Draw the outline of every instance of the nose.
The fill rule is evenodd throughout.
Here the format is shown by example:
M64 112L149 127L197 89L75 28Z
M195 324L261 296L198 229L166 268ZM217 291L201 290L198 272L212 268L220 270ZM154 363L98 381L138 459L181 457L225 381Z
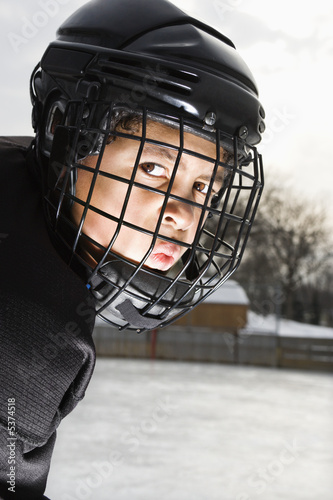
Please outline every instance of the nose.
M196 211L194 206L189 203L186 203L187 200L181 201L177 199L170 198L167 203L163 216L162 225L171 227L176 230L186 231L193 227L196 219Z

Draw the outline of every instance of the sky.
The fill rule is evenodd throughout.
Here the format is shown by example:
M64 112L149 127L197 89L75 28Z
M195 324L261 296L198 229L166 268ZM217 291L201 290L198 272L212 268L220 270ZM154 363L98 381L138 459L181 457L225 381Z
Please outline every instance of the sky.
M266 111L266 133L258 149L263 155L266 172L270 178L277 177L282 184L293 184L297 192L312 203L325 205L328 209L333 208L333 166L330 157L332 138L330 121L333 114L332 91L333 31L333 3L329 0L318 0L314 2L282 0L275 2L262 0L172 0L174 4L216 28L233 41L238 51L250 68L259 87L260 99ZM31 108L29 94L29 78L32 70L41 57L49 42L54 41L57 28L64 20L86 1L80 0L0 0L0 41L2 66L0 86L1 92L0 135L32 135L32 129L30 124Z

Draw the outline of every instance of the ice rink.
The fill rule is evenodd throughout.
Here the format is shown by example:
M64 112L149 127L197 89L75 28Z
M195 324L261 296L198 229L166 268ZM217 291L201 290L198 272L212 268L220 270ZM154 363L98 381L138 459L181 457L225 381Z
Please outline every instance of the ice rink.
M84 400L61 424L46 493L53 500L255 500L333 500L333 378L331 374L237 366L160 361L120 359L98 359L95 373Z

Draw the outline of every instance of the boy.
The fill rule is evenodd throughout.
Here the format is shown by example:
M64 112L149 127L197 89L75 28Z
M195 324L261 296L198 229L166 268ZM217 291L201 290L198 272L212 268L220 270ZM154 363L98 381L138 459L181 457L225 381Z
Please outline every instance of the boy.
M1 490L2 498L42 499L58 425L83 397L94 367L94 349L91 335L96 314L117 328L141 331L167 325L193 308L225 281L239 265L253 220L262 188L262 166L255 147L264 129L264 114L251 73L237 54L231 41L215 30L188 16L165 0L96 0L85 5L59 28L57 41L50 45L32 75L31 88L35 137L31 144L18 139L3 139L1 145L1 186L7 186L0 199L6 237L1 244L1 357Z

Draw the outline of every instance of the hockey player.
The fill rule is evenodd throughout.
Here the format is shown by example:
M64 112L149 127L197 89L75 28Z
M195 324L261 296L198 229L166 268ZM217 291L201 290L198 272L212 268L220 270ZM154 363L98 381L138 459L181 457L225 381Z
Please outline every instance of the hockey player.
M4 138L1 142L1 210L2 220L0 254L1 269L0 302L1 333L0 414L1 465L0 488L2 498L42 500L58 425L83 397L94 367L94 348L91 336L96 314L116 328L142 331L165 326L189 311L215 290L235 271L241 260L263 186L261 159L255 147L264 129L264 113L252 74L237 53L231 41L217 31L184 13L166 0L96 0L86 4L63 24L32 74L31 91L35 139Z

